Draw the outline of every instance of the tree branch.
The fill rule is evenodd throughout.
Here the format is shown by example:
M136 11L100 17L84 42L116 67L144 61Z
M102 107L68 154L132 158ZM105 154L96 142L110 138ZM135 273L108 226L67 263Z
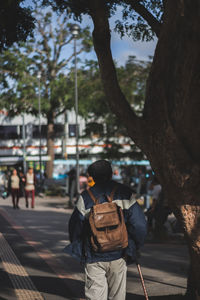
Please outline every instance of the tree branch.
M74 53L72 54L67 58L69 59L62 60L59 64L58 62L57 69L58 70L60 70L66 67L67 65L74 56ZM77 53L76 52L77 56L84 51L84 49L80 49Z
M55 118L61 115L66 112L67 108L63 108L63 109L55 114Z
M50 60L50 53L51 49L49 45L48 44L48 40L46 36L45 27L46 27L45 24L42 28L41 22L42 24L41 20L38 19L37 22L38 26L38 30L42 37L42 43L44 51L46 54L49 60Z
M143 5L138 2L140 1L132 0L126 0L125 2L129 5L145 20L155 33L157 37L159 37L161 28L161 23L146 9Z
M127 129L130 136L135 142L139 143L140 135L139 133L142 127L142 119L136 116L125 97L121 90L119 85L113 60L110 45L110 30L109 26L108 17L106 13L106 8L102 0L90 0L90 13L94 24L93 39L94 46L98 59L102 81L106 97L111 109L117 116L120 122L124 123Z

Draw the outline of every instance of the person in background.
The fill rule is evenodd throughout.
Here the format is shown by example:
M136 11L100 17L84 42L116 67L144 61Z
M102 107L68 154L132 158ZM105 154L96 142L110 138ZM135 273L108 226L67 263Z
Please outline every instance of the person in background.
M10 178L10 185L12 200L14 210L15 209L19 209L19 195L20 183L20 179L18 175L17 176L17 171L18 170L14 169Z
M10 195L11 191L11 180L10 182L11 176L12 174L10 170L8 169L5 174L4 187L5 190L7 194L6 198L7 197Z
M68 177L69 191L69 202L72 207L74 206L74 198L76 195L77 190L76 189L76 170L77 169L73 168L67 173Z
M80 191L80 193L84 191L88 186L88 179L86 174L85 173L81 173L79 177Z
M120 174L118 169L115 169L113 172L112 179L116 181L121 183L122 179L121 175Z
M146 216L147 214L148 231L151 232L153 231L153 221L155 217L156 208L158 203L159 198L162 188L157 178L155 176L153 179L150 187L152 199L152 203L148 210L147 209Z
M34 208L35 204L35 189L36 179L34 173L33 168L30 167L26 175L25 182L25 195L26 205L27 209L29 206L28 199L30 195L32 200L31 203L31 208Z
M19 193L19 197L25 197L25 186L26 178L23 172L22 171L21 169L19 172L20 184Z
M6 171L3 176L3 182L2 193L1 195L3 199L6 199L9 195L10 191L9 186L10 179L9 181L10 175L9 177L8 171Z
M155 176L152 182L152 210L154 210L158 202L158 201L162 188L157 178Z

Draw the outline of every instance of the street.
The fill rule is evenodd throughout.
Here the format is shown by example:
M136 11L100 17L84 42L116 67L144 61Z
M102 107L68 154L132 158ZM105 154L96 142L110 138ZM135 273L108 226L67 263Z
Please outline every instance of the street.
M15 211L12 207L10 198L0 200L1 246L1 268L0 299L45 299L49 300L70 299L84 299L84 280L83 269L77 261L62 252L64 246L68 243L67 224L72 210L67 208L67 202L66 198L58 197L45 197L43 198L37 197L35 209L25 208L25 201L22 197L19 204L21 209ZM148 293L151 299L180 299L186 288L187 269L188 267L188 255L186 247L183 241L170 241L163 243L153 243L148 240L142 250L141 265ZM129 265L128 270L127 293L127 300L132 299L144 299L143 292L137 269L135 265ZM30 282L21 287L17 281L20 278L27 278ZM21 275L22 268L26 275ZM25 296L24 292L32 292ZM7 251L11 254L6 256ZM18 265L18 271L15 270Z

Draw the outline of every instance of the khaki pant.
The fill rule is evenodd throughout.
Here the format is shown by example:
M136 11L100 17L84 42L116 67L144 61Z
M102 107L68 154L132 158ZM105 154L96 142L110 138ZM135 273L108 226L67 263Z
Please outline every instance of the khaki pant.
M126 278L127 268L125 260L121 258L121 259L116 260L109 262L98 262L94 263L86 264L85 269L85 294L86 300L125 300L126 292Z

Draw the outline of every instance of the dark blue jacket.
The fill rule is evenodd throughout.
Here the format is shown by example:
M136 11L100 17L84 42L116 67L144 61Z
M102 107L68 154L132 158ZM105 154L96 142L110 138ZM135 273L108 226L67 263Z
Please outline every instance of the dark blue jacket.
M95 184L91 189L93 195L98 199L100 204L108 200L107 199L106 195L110 196L114 186L117 186L113 199L113 201L123 209L124 217L127 228L129 240L127 248L123 250L111 251L113 252L98 253L93 251L90 242L90 230L88 218L90 210L94 203L88 194L87 190L82 193L71 216L69 223L69 232L70 244L64 250L64 251L80 261L87 263L102 261L110 261L118 259L126 255L134 261L136 255L136 251L143 245L146 234L146 221L142 210L136 200L134 195L129 187L114 181L110 181L103 185Z

